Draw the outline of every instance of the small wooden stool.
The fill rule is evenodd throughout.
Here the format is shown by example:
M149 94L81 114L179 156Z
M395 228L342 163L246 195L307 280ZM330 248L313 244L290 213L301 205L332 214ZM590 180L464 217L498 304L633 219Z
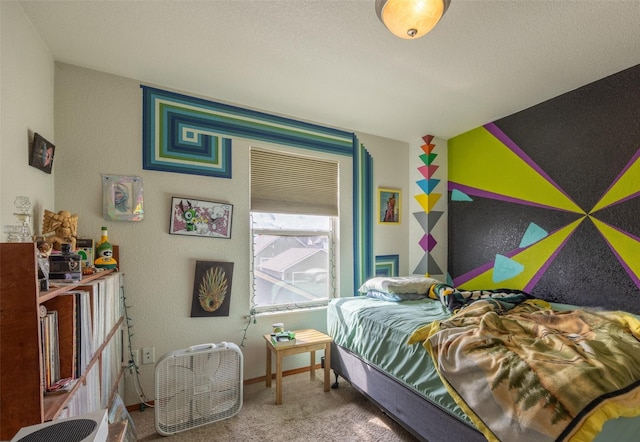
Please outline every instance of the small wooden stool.
M264 338L266 342L266 387L271 388L272 376L271 368L272 362L272 351L276 356L276 405L282 405L282 361L285 356L306 352L310 352L310 378L315 380L315 352L318 350L324 350L324 391L328 392L330 388L330 345L332 341L331 337L323 333L313 329L306 329L302 330L294 330L296 340L295 344L280 346L272 344L270 334L265 334Z

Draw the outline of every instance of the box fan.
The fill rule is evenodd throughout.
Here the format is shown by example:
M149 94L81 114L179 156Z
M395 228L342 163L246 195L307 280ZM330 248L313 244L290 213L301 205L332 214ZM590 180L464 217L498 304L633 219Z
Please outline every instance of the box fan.
M101 410L73 417L56 420L21 428L11 440L11 442L103 442L107 441L109 428L108 416L107 409Z
M238 346L232 343L223 342L218 344L205 344L193 346L187 349L174 351L163 355L155 365L155 420L156 430L160 435L166 436L232 417L241 410L243 398L243 356Z

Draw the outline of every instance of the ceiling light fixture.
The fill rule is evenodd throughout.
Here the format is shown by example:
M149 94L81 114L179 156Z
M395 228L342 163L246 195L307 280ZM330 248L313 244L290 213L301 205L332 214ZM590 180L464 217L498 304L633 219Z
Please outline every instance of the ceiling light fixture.
M377 15L382 22L392 33L398 37L406 39L415 39L423 36L433 29L448 8L450 0L376 0L375 6Z

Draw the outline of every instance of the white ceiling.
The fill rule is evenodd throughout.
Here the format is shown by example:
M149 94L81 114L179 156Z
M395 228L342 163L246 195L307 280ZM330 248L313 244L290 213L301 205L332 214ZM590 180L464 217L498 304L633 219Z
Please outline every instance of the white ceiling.
M640 0L614 1L452 0L449 10L433 31L421 39L409 41L392 36L377 19L373 0L308 0L128 1L21 1L23 9L58 61L137 79L143 83L335 127L409 142L429 133L446 139L640 63Z

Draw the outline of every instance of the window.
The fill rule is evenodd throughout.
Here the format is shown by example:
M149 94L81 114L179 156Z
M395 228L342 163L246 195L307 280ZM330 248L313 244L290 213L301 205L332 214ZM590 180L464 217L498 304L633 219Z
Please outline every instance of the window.
M251 154L251 199L252 271L253 285L252 310L257 313L266 311L287 310L325 305L331 297L335 296L336 287L335 266L337 249L335 242L338 219L338 165L336 161L253 148Z
M333 254L335 249L333 238L333 217L323 216L265 213L253 212L252 217L253 251L254 305L255 311L287 309L324 305L334 295Z

